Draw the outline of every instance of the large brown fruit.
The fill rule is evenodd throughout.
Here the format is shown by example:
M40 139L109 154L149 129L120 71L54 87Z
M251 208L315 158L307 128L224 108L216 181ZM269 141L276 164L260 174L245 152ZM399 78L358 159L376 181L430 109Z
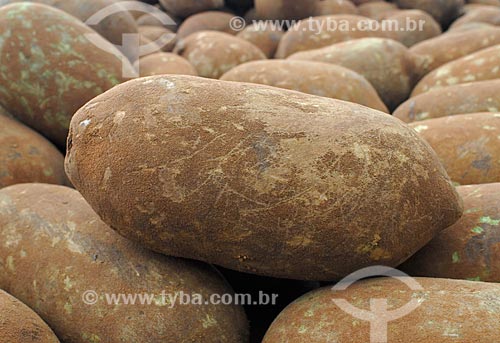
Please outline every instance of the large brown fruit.
M496 45L491 47L481 50L443 65L426 75L415 87L412 92L411 97L416 96L423 93L449 86L481 81L500 79L500 45Z
M492 80L488 81L476 82L441 88L433 91L427 92L411 98L397 108L393 115L405 122L411 122L459 114L486 112L492 112L496 113L500 112L500 80Z
M329 16L320 16L302 20L288 30L281 40L276 54L276 58L285 58L295 53L310 50L324 48L336 43L367 37L385 37L390 34L381 30L377 21L364 17L356 15L331 15ZM366 28L374 28L373 30L367 30ZM362 30L360 28L366 29Z
M330 63L339 65L352 70L365 77L374 87L386 105L392 110L408 98L412 89L419 78L423 60L418 56L412 53L402 44L391 39L377 38L364 38L335 44L324 48L296 53L288 58L292 60L305 60Z
M0 0L0 6L12 3L21 2L31 2L43 4L57 8L75 17L84 22L100 11L107 8L112 11L121 7L121 0L87 0L83 1L79 0ZM131 14L124 8L122 10L108 15L95 25L91 25L93 29L113 44L122 45L123 34L134 34L138 32L137 24ZM126 54L131 51L125 51Z
M55 184L68 184L64 169L64 157L51 143L37 133L13 119L3 115L0 112L0 188L19 183L36 182Z
M389 317L385 318L375 314L372 320L376 334L380 334L387 321L387 342L396 343L418 342L423 343L446 343L461 342L488 343L497 342L500 329L500 285L487 283L441 279L421 278L414 279L422 286L423 290L413 290L398 280L390 278L377 278L363 281L350 286L347 290L334 292L329 286L306 294L287 307L274 322L264 338L263 343L285 342L290 343L322 343L329 342L346 343L370 342L370 322L356 318L345 312L334 303L335 299L344 299L353 306L362 310L373 313L374 304L377 299L387 301ZM393 312L410 302L415 299L420 305L406 316ZM381 325L376 324L377 319L382 319ZM378 343L384 340L371 340Z
M349 69L336 65L317 62L285 60L266 60L246 63L234 68L222 76L220 80L262 84L287 89L299 91L310 94L353 102L385 112L389 112L373 87L364 77Z
M0 103L17 118L44 135L61 148L65 146L70 119L77 109L94 97L124 80L122 76L122 64L127 69L132 69L125 57L118 52L113 46L98 35L94 36L92 42L84 34L96 34L93 30L72 16L56 8L34 3L15 3L0 8ZM116 52L116 56L95 46L93 42L97 42Z
M226 72L238 65L251 61L267 59L264 53L257 47L245 40L226 33L214 31L200 31L180 40L174 51L189 61L195 68L199 76L218 79Z
M488 47L500 44L500 28L490 27L492 28L477 28L462 32L449 32L440 36L421 42L411 47L410 51L416 54L421 55L425 58L425 65L426 73L431 71L447 63Z
M0 286L36 311L50 325L62 342L75 343L103 342L110 343L168 343L191 342L224 343L243 343L247 341L247 322L241 306L216 304L217 299L224 294L233 294L232 290L212 267L200 263L163 256L147 250L120 236L103 223L78 192L72 189L60 186L33 184L11 186L0 190ZM191 298L182 303L180 299L181 293ZM195 297L203 301L192 302Z
M464 201L465 214L457 223L443 231L421 250L400 267L413 275L474 280L500 283L500 182L492 184L463 186L456 188Z
M74 115L65 168L74 184L104 220L123 235L165 254L202 260L237 270L278 277L319 280L337 279L361 267L378 263L396 265L404 261L442 230L457 221L462 211L460 200L435 154L416 132L391 116L356 104L266 86L213 80L184 76L157 76L127 82L94 99Z
M40 317L28 307L4 291L0 290L0 335L2 342L11 343L59 343L59 341L52 331Z
M419 132L420 136L428 142L437 154L451 179L456 183L462 185L500 182L500 113L476 113L472 114L457 115L415 122L411 126Z

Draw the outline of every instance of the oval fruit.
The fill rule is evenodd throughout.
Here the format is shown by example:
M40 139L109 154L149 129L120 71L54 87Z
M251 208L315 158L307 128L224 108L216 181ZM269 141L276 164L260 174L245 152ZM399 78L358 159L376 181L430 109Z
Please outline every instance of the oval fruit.
M401 268L412 275L493 282L500 283L500 183L464 186L456 188L464 201L465 214L458 222L443 231L421 250L409 259Z
M426 120L417 122L410 125L428 142L437 154L446 170L452 181L461 185L478 184L496 182L500 182L500 113L476 113L470 114L456 115L440 118Z
M242 39L226 33L214 31L202 31L193 34L180 41L177 46L175 52L188 60L195 68L200 76L208 78L213 78L217 79L229 70L240 64L255 60L267 59L262 51L252 44Z
M79 19L80 21L85 22L95 14L107 8L112 11L116 8L121 6L120 0L87 0L85 1L77 0L0 0L0 6L18 2L31 2L38 3L54 7L67 13ZM117 45L122 45L123 34L135 34L139 31L137 25L131 14L124 8L122 10L108 15L97 23L91 27L110 42ZM123 52L129 56L130 51Z
M37 133L13 119L5 116L0 113L0 188L19 183L35 182L55 184L69 184L64 171L64 157L51 143Z
M421 55L426 59L426 74L449 62L456 60L470 54L488 47L500 44L500 28L479 28L469 30L465 32L450 32L442 35L419 43L411 47L410 51L416 54Z
M339 278L361 267L374 264L398 265L427 243L438 232L457 221L462 211L460 201L436 155L416 132L391 116L356 104L266 86L181 76L157 76L127 82L94 99L74 115L65 168L72 181L106 223L125 236L163 253L206 261L229 268L263 275L295 279L328 280Z
M196 14L189 17L181 24L177 32L178 38L183 39L196 32L203 31L218 31L223 32L234 35L237 33L231 26L231 21L234 17L233 14L217 11L208 11Z
M210 266L190 261L172 258L153 253L123 238L104 224L76 190L60 186L33 184L9 186L0 191L0 286L32 308L48 323L63 342L82 343L97 342L116 343L129 342L133 343L152 342L178 343L191 341L239 343L247 341L247 324L243 309L235 305L204 303L213 295L234 294L223 278ZM174 297L182 292L192 300L182 302ZM195 297L204 301L192 302Z
M397 118L405 122L411 122L453 115L460 114L487 112L500 112L500 80L475 82L442 88L413 97L408 100L397 108L393 114Z
M281 40L276 54L276 58L285 58L297 52L323 48L336 43L367 37L383 37L389 34L380 30L357 30L361 27L369 27L378 28L379 26L377 21L365 17L354 15L332 15L330 16L323 16L313 17L300 21L293 27L288 30Z
M404 45L391 39L377 38L364 38L336 44L325 48L297 53L289 57L290 60L305 60L330 63L339 65L352 70L365 77L374 87L386 105L392 110L407 99L413 87L419 78L422 61L418 56L411 53ZM368 59L367 56L374 56Z
M385 112L389 111L381 100L372 85L362 76L348 69L335 65L317 62L284 60L267 60L246 63L234 68L222 76L221 80L253 83L260 84L298 91L305 93L353 102Z
M142 77L148 76L170 74L192 75L197 77L197 71L191 63L184 58L175 54L171 53L160 52L149 55L140 59L139 66L139 72Z
M387 324L387 336L377 341L398 342L412 342L429 343L458 341L480 343L490 343L496 341L500 326L500 315L499 311L500 285L487 283L442 279L418 278L414 280L421 286L423 290L413 290L400 281L392 278L376 278L363 281L350 286L347 290L335 292L329 286L306 294L287 307L274 322L264 338L263 343L285 342L290 343L303 343L306 336L309 343L343 342L369 342L373 336L382 334ZM360 311L352 312L356 316L365 315L365 311L372 315L375 311L374 306L376 299L383 302L388 308L377 307L383 312L375 318L381 318L383 322L362 320L344 311L334 303L342 298ZM419 305L407 315L404 307L413 299L417 300ZM370 324L374 326L374 330L370 331ZM382 318L385 313L389 318Z
M122 76L122 68L133 70L127 60L108 42L96 35L90 41L84 34L95 34L95 32L65 12L49 6L33 3L15 3L0 8L0 102L10 113L30 127L41 133L61 148L65 146L70 119L77 109L94 97L124 80ZM94 43L107 47L117 55L98 49Z
M411 95L412 97L426 92L448 86L473 82L496 79L500 79L500 45L496 45L476 52L443 65L425 76L415 87Z

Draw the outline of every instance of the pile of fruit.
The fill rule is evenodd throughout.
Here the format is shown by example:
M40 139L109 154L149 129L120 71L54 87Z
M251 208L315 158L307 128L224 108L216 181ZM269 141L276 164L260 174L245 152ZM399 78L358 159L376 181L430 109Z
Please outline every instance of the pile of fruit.
M0 0L0 343L343 343L347 342L500 343L500 26L500 0L181 0L137 1L101 0ZM338 303L339 298L350 303L349 311Z

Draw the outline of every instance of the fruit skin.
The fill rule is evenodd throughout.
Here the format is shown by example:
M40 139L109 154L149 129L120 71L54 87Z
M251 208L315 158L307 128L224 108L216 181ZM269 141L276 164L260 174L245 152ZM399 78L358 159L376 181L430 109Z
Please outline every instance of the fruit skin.
M92 100L73 116L66 160L66 169L70 179L105 222L123 235L165 254L202 260L232 269L270 276L306 280L334 280L367 265L377 264L398 265L432 239L438 232L456 222L462 214L461 202L436 155L417 133L391 116L356 104L266 86L213 80L184 76L157 76L127 82Z
M401 281L391 278L377 278L361 281L352 285L344 291L334 291L329 286L306 294L287 307L274 322L264 338L263 343L285 342L290 343L323 343L332 341L341 343L356 342L368 342L370 338L370 322L358 319L340 309L333 300L344 299L353 306L370 312L370 301L374 299L387 299L389 312L400 308L415 298L421 305L404 317L395 313L397 319L387 321L387 341L397 343L417 342L422 343L447 343L458 342L491 343L497 340L500 324L499 302L500 296L500 285L488 283L457 280L422 278L414 278L424 290L412 290Z
M80 21L85 22L95 14L107 7L111 5L119 6L120 0L87 0L83 1L79 0L0 0L0 6L6 5L11 3L30 2L46 5L59 9L79 19ZM91 25L93 29L110 42L117 45L122 45L122 40L123 34L136 34L138 30L136 23L132 15L125 9L108 16L95 25ZM128 57L131 51L123 51Z
M399 268L413 275L482 281L500 283L500 183L462 186L456 188L464 201L465 214L459 221L439 234L427 245Z
M364 38L335 44L324 48L296 53L287 59L292 60L306 60L336 64L352 70L363 76L374 86L381 98L390 110L394 110L397 106L407 99L421 75L422 66L424 61L417 55L413 54L402 44L391 39L381 38ZM373 58L366 58L366 56L373 56Z
M427 92L411 98L401 105L394 111L393 115L397 118L405 122L411 122L459 114L486 112L498 113L500 108L500 80L493 80L489 81L476 82L447 87Z
M64 157L51 143L37 133L15 120L6 116L0 107L0 188L19 183L36 182L55 184L70 185L69 181L66 176L64 169Z
M500 182L500 113L475 113L425 120L410 124L431 146L437 154L451 179L455 183L461 185L479 184L495 182Z
M219 31L234 35L238 32L231 28L231 21L234 17L234 14L217 11L206 11L191 16L186 19L180 26L177 32L177 36L179 39L183 39L196 32L203 31Z
M418 43L410 48L410 52L423 56L426 60L425 64L426 74L449 62L453 61L475 52L495 45L500 44L500 29L495 27L481 28L468 29L468 31L462 32L458 32L452 31L431 39Z
M38 184L24 184L7 187L0 191L0 286L36 311L52 328L61 341L75 343L101 342L112 343L175 343L186 341L217 343L239 343L248 341L247 322L242 308L236 305L186 304L175 302L174 306L169 305L168 299L181 291L188 295L201 294L205 301L213 294L233 294L232 290L214 268L205 264L158 255L120 236L103 223L78 192L67 187ZM154 303L150 305L115 305L111 299L108 303L106 294L152 294ZM94 305L87 305L84 301L94 302L95 297L84 296L88 290L96 293L99 297Z
M3 342L24 343L59 343L59 341L52 331L40 317L28 307L12 296L0 289L0 336Z
M372 37L386 37L390 34L379 29L369 30L346 30L345 27L356 28L361 25L368 27L378 28L379 26L377 21L357 15L345 15L317 16L298 22L294 28L287 31L281 40L277 50L275 58L283 59L297 52L323 48L337 43L361 38ZM328 27L333 27L338 26L336 30L330 31Z
M335 65L317 62L285 60L266 60L246 63L234 68L222 76L220 80L262 84L292 90L300 91L305 93L353 102L387 113L388 110L371 84L362 76L351 70Z
M133 69L125 58L108 42L98 36L94 36L95 42L100 42L116 52L121 58L98 48L83 35L96 33L80 21L65 12L49 6L33 3L15 3L0 8L0 63L2 70L0 74L0 104L14 116L30 127L41 133L60 148L65 146L70 119L77 109L94 97L124 80L122 76L122 62L125 69Z
M445 64L426 75L414 88L411 95L413 97L430 91L449 86L474 82L498 79L500 78L500 45L496 45L491 47L483 49Z
M217 79L225 73L236 66L250 61L267 59L260 49L247 41L226 33L214 31L199 31L179 41L174 52L188 60L195 68L199 76Z
M161 52L149 55L140 59L140 66L139 71L142 77L167 74L176 74L197 76L197 71L191 63L182 57L172 53Z

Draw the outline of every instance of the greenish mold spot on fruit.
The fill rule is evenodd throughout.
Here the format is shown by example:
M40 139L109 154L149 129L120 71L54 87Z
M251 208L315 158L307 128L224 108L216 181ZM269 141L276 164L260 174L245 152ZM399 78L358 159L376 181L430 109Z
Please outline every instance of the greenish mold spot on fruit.
M453 263L457 263L460 262L460 257L458 252L456 251L455 251L452 256L452 261Z
M15 271L14 259L13 256L8 256L6 259L6 265L9 270L14 271Z
M480 234L484 232L484 229L481 227L479 226L477 226L472 229L471 230L472 233Z
M500 219L493 219L489 216L485 216L480 218L480 223L487 224L491 225L496 226L500 224Z
M475 276L477 277L467 278L468 281L481 281L481 277L479 276Z
M73 310L73 308L71 304L69 303L65 303L64 308L66 313L68 314L72 314Z
M83 340L89 343L100 343L101 341L100 337L94 334L83 333L82 336Z

